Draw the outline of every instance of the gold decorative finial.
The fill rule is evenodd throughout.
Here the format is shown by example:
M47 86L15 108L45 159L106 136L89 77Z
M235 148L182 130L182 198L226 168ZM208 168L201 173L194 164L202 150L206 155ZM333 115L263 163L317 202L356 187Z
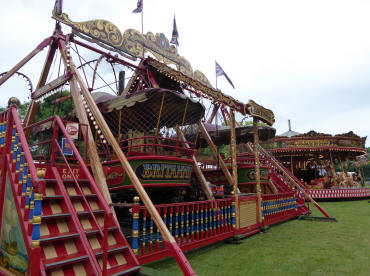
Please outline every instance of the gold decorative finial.
M37 172L37 177L40 178L44 178L46 173L46 170L40 169L38 169Z
M18 108L20 105L21 104L19 99L15 97L10 97L8 101L8 107L10 107L12 105L16 105Z

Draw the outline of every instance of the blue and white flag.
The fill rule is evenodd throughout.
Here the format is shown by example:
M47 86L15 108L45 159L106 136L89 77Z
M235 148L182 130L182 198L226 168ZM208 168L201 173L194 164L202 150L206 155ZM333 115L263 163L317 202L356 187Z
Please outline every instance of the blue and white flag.
M219 64L218 65L217 61L215 61L216 77L221 76L225 76L225 77L233 88L235 89L235 88L231 80L230 79Z
M175 15L174 17L173 26L172 37L170 43L175 45L178 46L179 46L178 40L179 34L178 36L178 31L177 29Z
M136 9L131 12L133 13L141 13L143 9L143 0L138 0L137 4L137 8Z

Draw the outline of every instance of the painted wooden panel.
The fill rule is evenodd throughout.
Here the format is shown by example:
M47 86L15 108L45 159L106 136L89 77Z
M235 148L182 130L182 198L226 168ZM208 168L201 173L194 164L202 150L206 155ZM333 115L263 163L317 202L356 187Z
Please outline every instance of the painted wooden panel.
M26 275L28 270L28 257L20 225L16 207L15 206L14 199L9 178L7 174L6 180L4 204L2 217L1 238L0 244L1 248L0 255L0 265L10 272L16 275Z

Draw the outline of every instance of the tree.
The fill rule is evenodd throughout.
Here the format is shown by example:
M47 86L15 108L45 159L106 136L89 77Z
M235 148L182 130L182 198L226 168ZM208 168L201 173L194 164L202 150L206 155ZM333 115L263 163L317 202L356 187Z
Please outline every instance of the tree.
M65 90L55 95L52 95L44 99L44 100L40 105L38 111L36 115L35 122L41 121L52 116L57 115L63 118L71 114L74 107L73 101L69 100L60 101L57 103L54 101L63 97L68 97L70 93L66 90ZM25 102L18 107L18 113L22 121L26 114L30 102ZM6 111L7 107L0 107L0 112Z
M44 100L40 105L38 112L36 116L36 122L57 115L63 118L71 114L72 110L74 109L74 105L73 101L68 99L68 100L61 101L57 103L53 102L57 99L64 98L62 97L67 97L70 95L69 91L65 90L57 94L57 96L53 95L46 98Z

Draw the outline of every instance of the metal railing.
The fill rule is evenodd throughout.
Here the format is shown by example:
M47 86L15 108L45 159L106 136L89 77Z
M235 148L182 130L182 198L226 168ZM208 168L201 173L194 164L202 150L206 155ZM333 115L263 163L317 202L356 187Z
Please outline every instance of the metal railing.
M123 140L122 139L119 143L123 152L127 153L127 155L139 155L145 154L167 156L172 156L183 157L191 158L194 153L194 143L185 142L175 139L156 136L139 136ZM186 146L186 144L190 145L190 148Z
M209 244L230 237L234 235L235 221L235 207L232 198L212 200L155 205L164 222L180 247L185 251ZM137 200L132 206L133 219L132 238L132 248L137 255L141 263L145 263L159 259L171 255L169 250L162 238L158 228L156 227L145 206L140 205Z
M295 194L294 192L286 192L288 193L270 194L262 194L262 213L265 225L268 225L280 222L295 216L299 215Z
M55 126L55 117L51 117L44 120L30 125L23 130L29 134L28 141L33 158L40 163L50 163L53 165L58 162L63 162L63 158L65 158L69 161L77 161L76 157L71 149L70 145L58 127ZM78 150L81 156L82 155L85 162L88 160L88 149L86 141L84 137L87 137L87 133L88 129L86 124L74 123L78 125L78 133L75 135L79 138L71 140ZM54 141L59 139L62 144L63 153L59 152L53 145ZM68 121L62 121L65 128L68 123L73 123Z
M42 209L42 193L45 183L42 179L43 175L38 176L28 144L17 111L17 107L13 105L6 111L0 114L0 151L2 158L3 169L8 171L9 183L13 194L15 207L18 213L23 216L20 222L21 230L24 238L26 250L29 257L29 266L28 273L31 275L38 275L40 272L40 261L41 255L40 240L40 229Z

